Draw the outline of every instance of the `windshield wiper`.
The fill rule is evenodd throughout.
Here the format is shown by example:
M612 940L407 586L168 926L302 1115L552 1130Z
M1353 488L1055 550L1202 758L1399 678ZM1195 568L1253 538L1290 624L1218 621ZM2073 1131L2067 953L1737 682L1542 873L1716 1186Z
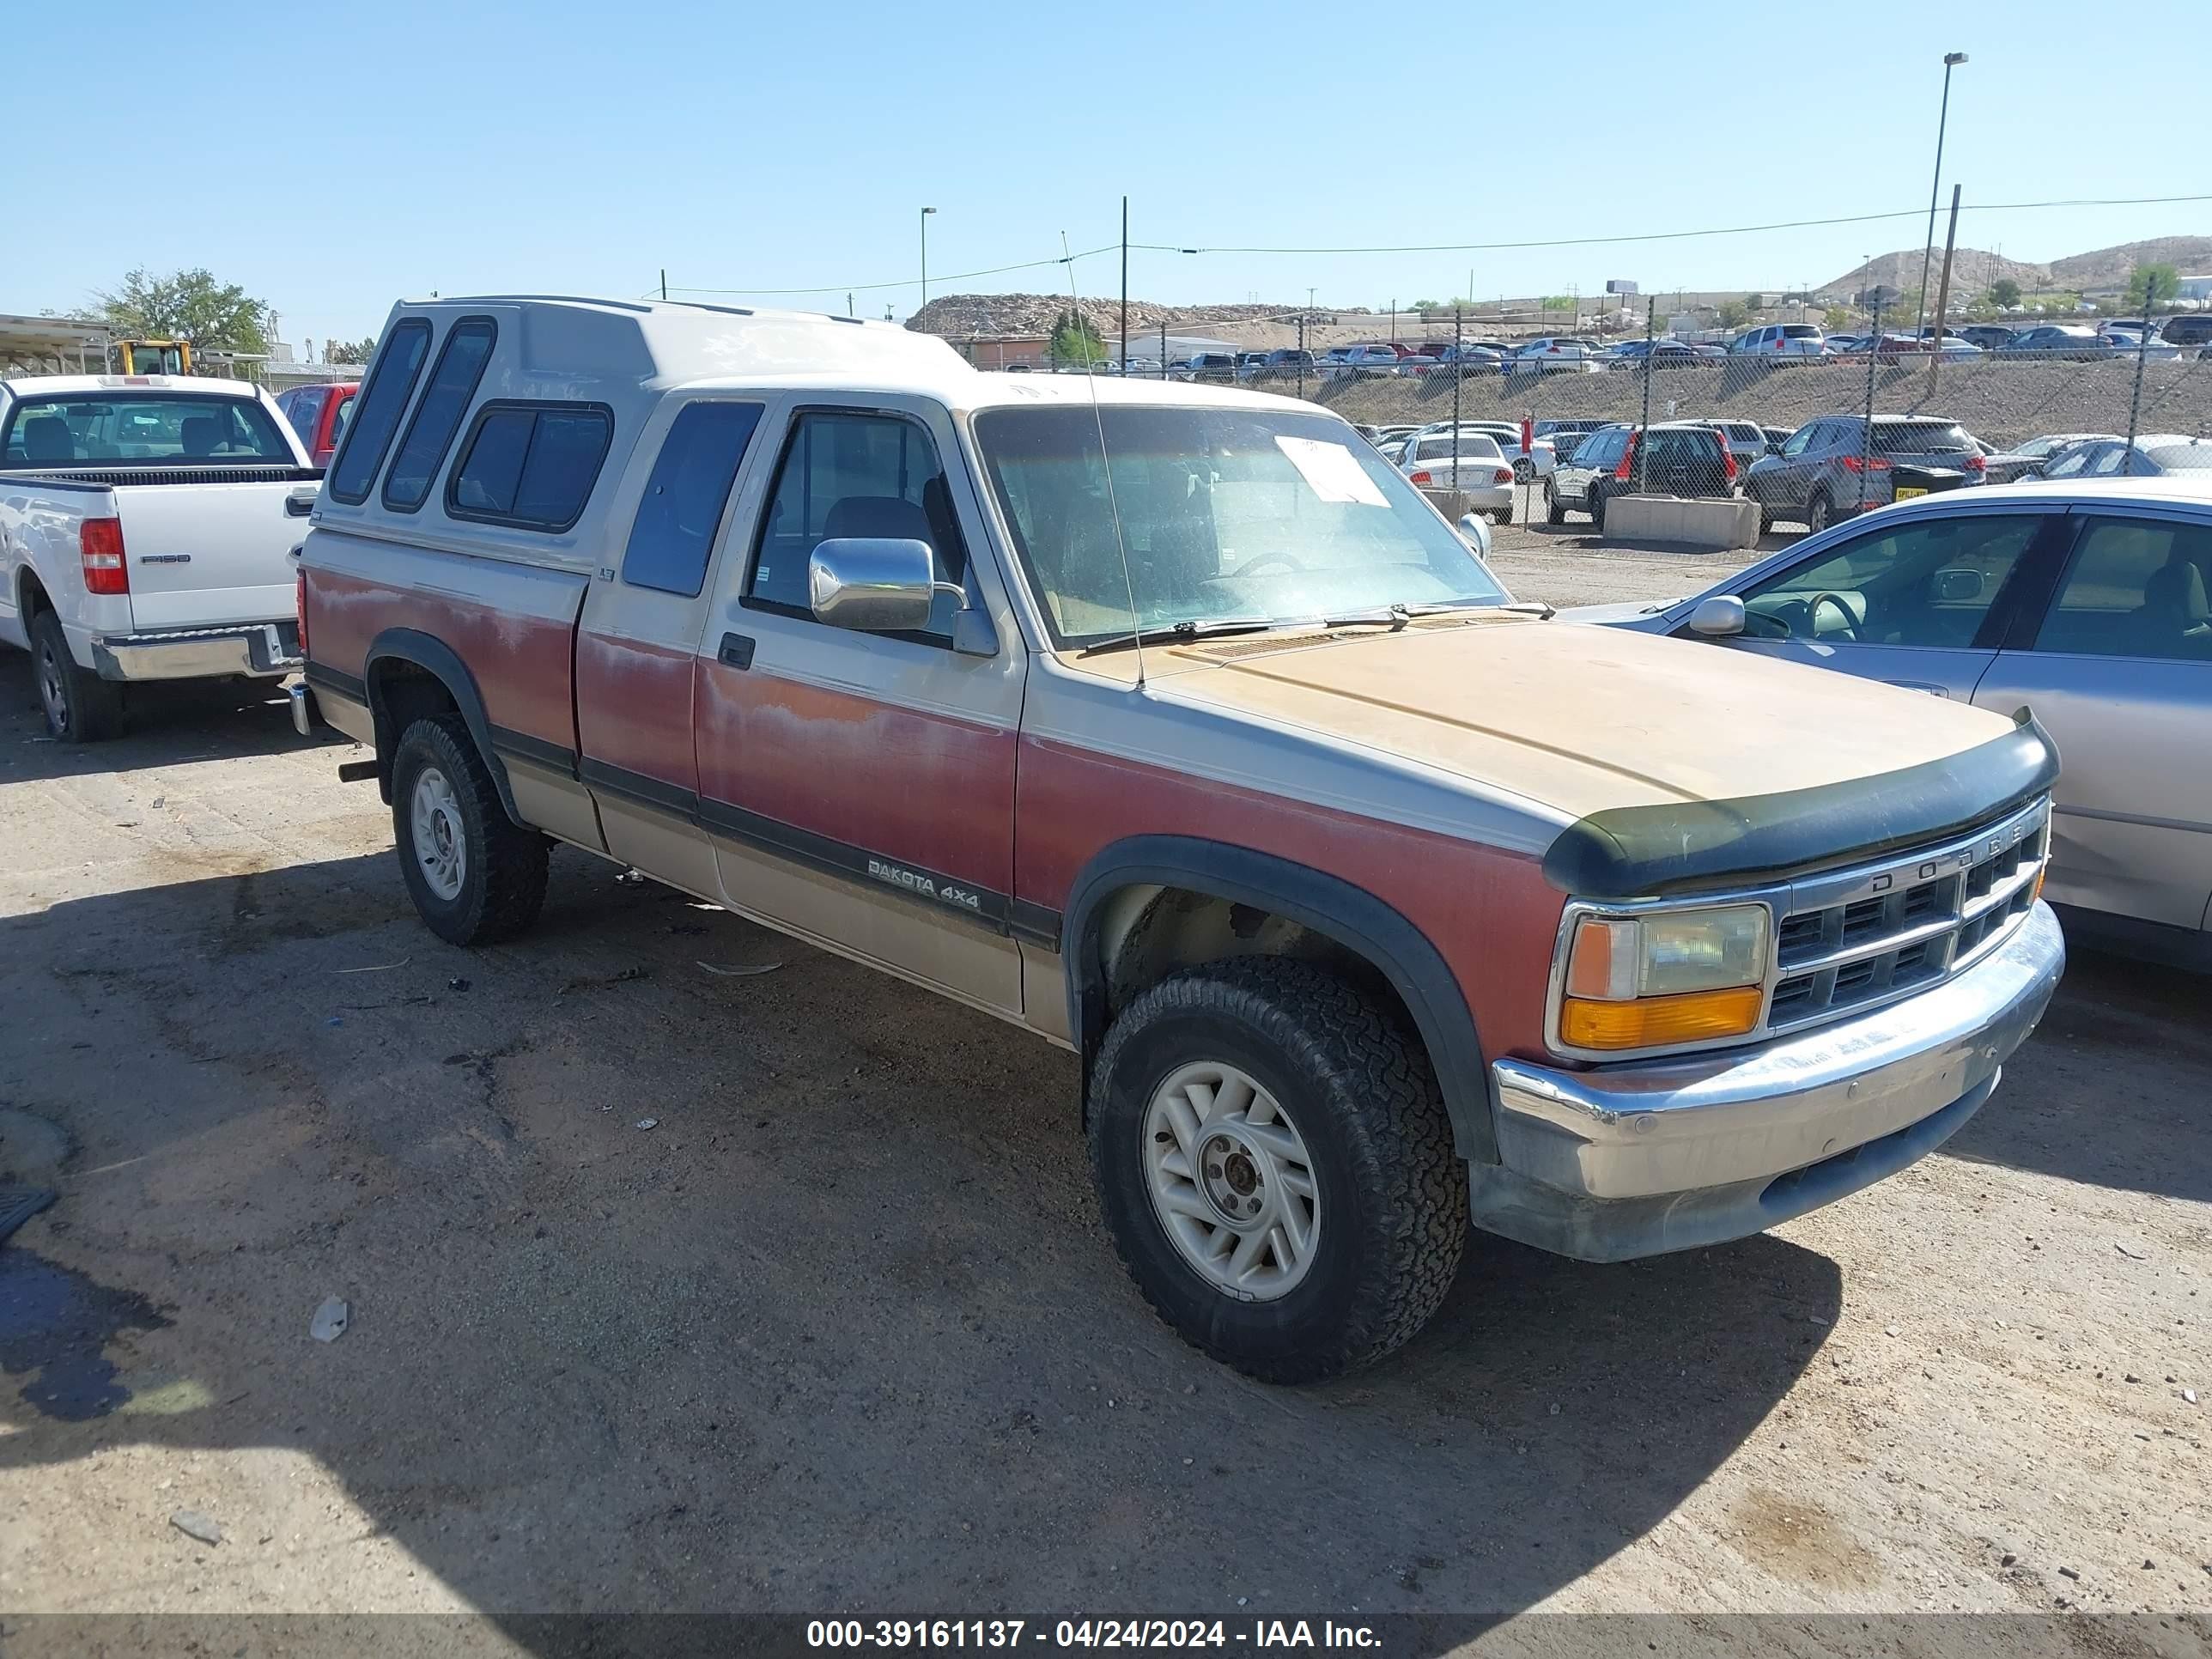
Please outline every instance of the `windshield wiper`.
M1085 648L1079 654L1084 657L1137 646L1182 643L1205 638L1261 632L1279 625L1274 619L1249 617L1212 620L1182 621L1168 626L1139 630L1105 640Z

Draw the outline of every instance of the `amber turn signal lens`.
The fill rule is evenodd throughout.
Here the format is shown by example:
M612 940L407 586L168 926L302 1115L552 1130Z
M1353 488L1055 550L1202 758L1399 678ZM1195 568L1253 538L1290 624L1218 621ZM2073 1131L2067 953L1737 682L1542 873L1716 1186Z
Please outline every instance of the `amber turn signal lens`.
M1571 1047L1595 1050L1637 1049L1742 1036L1757 1027L1764 997L1763 988L1750 986L1625 1001L1598 1001L1570 997L1564 1000L1560 1024L1562 1040Z

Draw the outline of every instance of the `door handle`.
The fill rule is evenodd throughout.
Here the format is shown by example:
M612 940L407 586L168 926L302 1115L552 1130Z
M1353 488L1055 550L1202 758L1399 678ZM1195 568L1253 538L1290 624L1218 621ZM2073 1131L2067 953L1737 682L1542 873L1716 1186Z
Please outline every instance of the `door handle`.
M756 642L752 637L732 633L725 633L721 639L718 657L720 663L741 670L749 669L753 662Z
M302 518L308 517L313 509L314 500L311 497L290 496L286 499L285 508L288 517Z

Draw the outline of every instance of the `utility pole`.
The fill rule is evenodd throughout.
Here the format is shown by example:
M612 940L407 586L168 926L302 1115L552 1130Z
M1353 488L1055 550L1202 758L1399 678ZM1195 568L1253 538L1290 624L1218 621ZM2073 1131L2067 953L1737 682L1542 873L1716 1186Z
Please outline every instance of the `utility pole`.
M1124 193L1121 203L1120 338L1121 377L1126 379L1128 362L1128 198Z
M1644 392L1642 418L1637 447L1637 486L1638 493L1642 493L1645 453L1648 447L1653 363L1652 360L1656 335L1656 295L1647 297L1647 312L1646 350L1643 365Z
M1924 323L1926 289L1932 256L1933 233L1939 191L1945 132L1948 123L1948 98L1952 69L1968 61L1965 52L1951 52L1944 55L1944 78L1934 175L1931 180L1930 203L1923 256L1923 270L1915 325L1916 337Z
M1462 412L1462 385L1464 371L1463 351L1463 319L1461 307L1455 302L1454 309L1455 322L1453 377L1453 410L1455 488L1458 485L1457 467L1458 452L1457 435L1459 432Z
M1858 483L1858 510L1863 512L1866 504L1867 470L1871 451L1871 433L1874 422L1876 368L1881 338L1881 321L1883 295L1882 287L1877 283L1871 307L1872 331L1868 350L1868 371L1860 463L1857 471Z
M1941 276L1934 337L1931 342L1930 368L1929 392L1931 397L1936 389L1938 371L1942 356L1943 335L1953 265L1957 222L1960 208L1961 187L1955 184L1947 234L1946 257Z
M938 210L934 206L925 206L921 209L920 226L921 250L921 306L925 308L928 301L927 258L927 222L928 217L936 214Z
M668 289L665 269L661 267L659 273L660 281L659 284L660 289L659 296L662 301L665 302L668 298Z

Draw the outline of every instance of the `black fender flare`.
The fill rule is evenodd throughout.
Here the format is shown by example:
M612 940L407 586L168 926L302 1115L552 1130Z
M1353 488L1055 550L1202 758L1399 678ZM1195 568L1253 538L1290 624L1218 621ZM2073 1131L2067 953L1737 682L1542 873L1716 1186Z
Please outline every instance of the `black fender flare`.
M387 803L391 799L392 755L399 738L385 703L376 669L380 661L398 660L429 674L441 684L460 712L499 794L504 811L515 823L528 828L516 807L505 766L495 748L485 704L473 676L456 652L435 637L410 628L390 628L374 636L365 653L363 676L376 738L380 787Z
M1182 836L1146 835L1119 840L1097 851L1077 875L1064 905L1060 938L1070 1029L1087 1068L1103 1036L1107 1001L1098 931L1107 899L1133 884L1178 887L1282 915L1358 954L1383 975L1409 1010L1438 1079L1460 1157L1471 1162L1497 1161L1493 1089L1472 1014L1456 980L1437 949L1406 915L1364 890L1308 866L1236 845Z

